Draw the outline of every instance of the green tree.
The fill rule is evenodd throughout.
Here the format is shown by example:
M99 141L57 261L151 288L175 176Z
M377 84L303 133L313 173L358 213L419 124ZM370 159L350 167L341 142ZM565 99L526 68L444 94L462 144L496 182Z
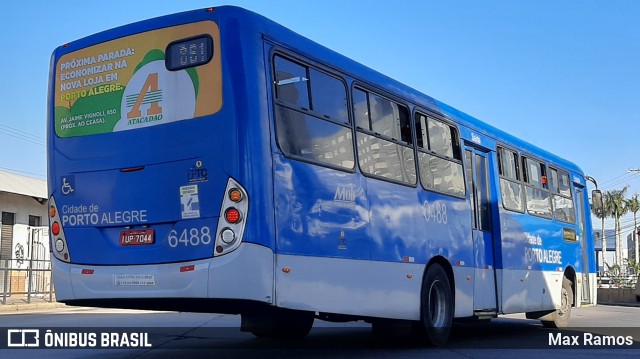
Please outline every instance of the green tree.
M622 264L622 244L621 233L620 218L629 211L626 204L625 195L628 187L626 186L621 190L612 190L604 193L604 197L605 207L609 209L606 211L609 212L610 216L614 218L615 222L615 235L616 239L615 246L615 264L620 265Z
M633 239L635 249L634 254L634 263L638 263L639 253L638 241L637 234L637 212L640 211L640 201L639 196L636 192L631 198L627 200L627 204L626 205L629 212L633 213L634 220Z

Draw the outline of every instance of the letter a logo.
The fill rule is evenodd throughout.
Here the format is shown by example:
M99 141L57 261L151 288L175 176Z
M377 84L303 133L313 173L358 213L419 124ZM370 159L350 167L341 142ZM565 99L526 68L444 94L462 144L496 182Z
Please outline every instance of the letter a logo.
M135 102L132 107L132 108L127 114L128 119L141 117L142 115L140 108L143 103L150 103L150 106L147 112L146 116L156 115L162 113L162 109L159 105L161 98L161 92L158 87L158 73L150 73L148 76L140 92L137 96L130 96L135 98Z

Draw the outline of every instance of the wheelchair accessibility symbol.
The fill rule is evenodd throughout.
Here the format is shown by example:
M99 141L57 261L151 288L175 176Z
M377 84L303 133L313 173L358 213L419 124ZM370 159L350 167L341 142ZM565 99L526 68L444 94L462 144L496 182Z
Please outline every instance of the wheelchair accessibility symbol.
M62 185L61 190L64 195L68 195L74 193L75 179L72 175L68 177L62 177Z

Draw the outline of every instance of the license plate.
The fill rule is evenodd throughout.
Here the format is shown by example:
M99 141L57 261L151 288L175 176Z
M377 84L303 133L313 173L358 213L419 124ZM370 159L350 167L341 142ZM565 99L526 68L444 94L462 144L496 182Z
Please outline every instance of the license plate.
M155 286L156 284L154 275L142 275L120 274L113 274L113 286Z
M139 245L148 245L154 243L154 229L147 229L145 230L125 230L120 232L120 243L122 246Z

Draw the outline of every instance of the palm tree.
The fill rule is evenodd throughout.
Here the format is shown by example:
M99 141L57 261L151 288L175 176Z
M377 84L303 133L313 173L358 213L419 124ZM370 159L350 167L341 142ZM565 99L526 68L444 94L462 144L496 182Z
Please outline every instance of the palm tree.
M626 205L625 196L628 186L626 186L621 190L612 190L604 193L604 197L605 207L608 207L610 215L615 219L615 234L616 238L615 247L615 264L622 265L622 246L620 220L621 217L629 211Z
M627 204L626 205L628 210L633 213L634 220L633 239L635 250L634 255L634 259L637 264L639 256L639 250L637 236L637 212L640 211L640 201L639 196L636 192L631 198L627 200Z

